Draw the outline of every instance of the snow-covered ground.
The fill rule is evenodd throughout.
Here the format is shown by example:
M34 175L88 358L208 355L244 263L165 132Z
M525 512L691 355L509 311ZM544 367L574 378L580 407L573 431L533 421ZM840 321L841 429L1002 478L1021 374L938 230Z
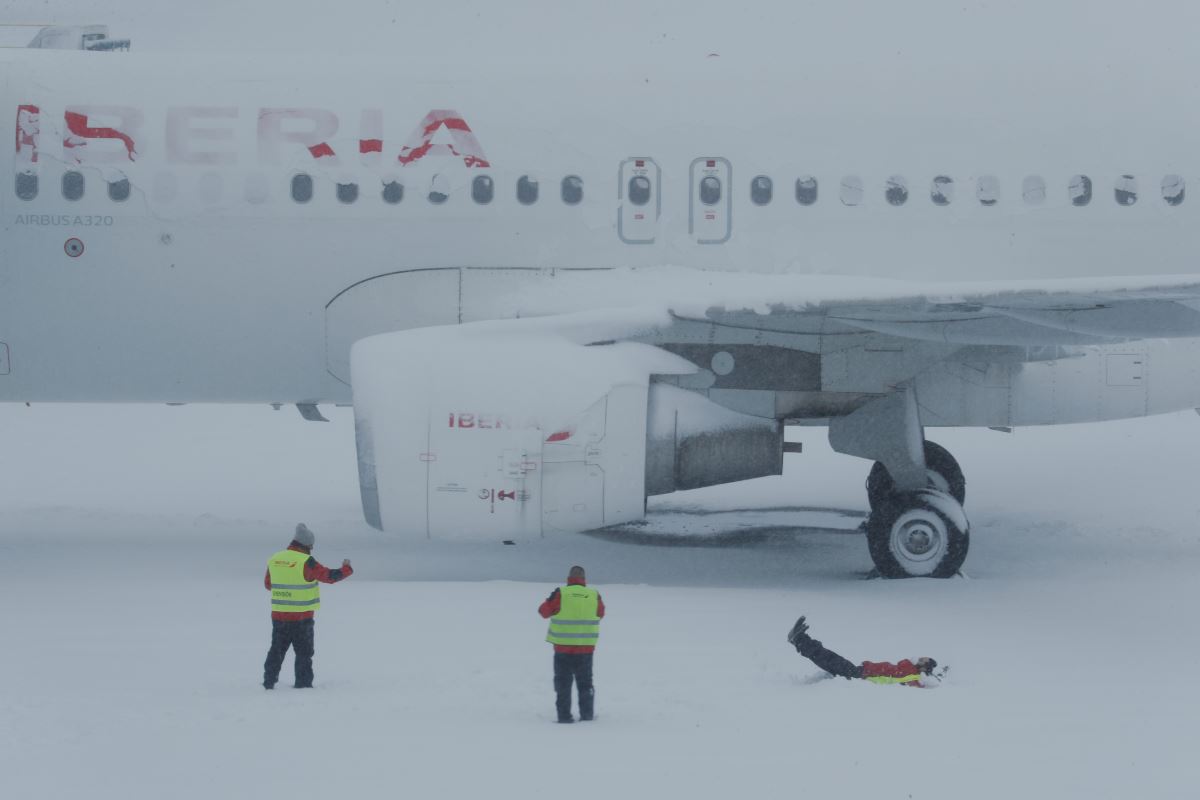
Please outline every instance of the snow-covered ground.
M0 462L0 643L0 765L5 797L275 797L304 795L523 798L566 792L575 797L1193 797L1200 773L1193 751L1200 553L1200 418L1191 413L1103 425L1017 431L933 431L966 469L973 540L963 579L899 581L863 580L871 567L857 525L867 464L828 453L823 430L796 430L807 452L788 456L786 476L658 499L648 525L518 547L402 542L367 528L358 515L350 412L330 409L331 425L303 423L293 410L236 407L0 407L7 454ZM325 592L317 626L316 690L264 692L259 685L269 629L264 563L302 518L318 532L316 555L330 565L351 557L357 574ZM536 606L576 561L585 565L609 608L596 661L598 722L570 727L554 725L550 654ZM824 679L783 640L799 613L808 614L816 636L854 660L933 656L951 667L947 682L931 692Z

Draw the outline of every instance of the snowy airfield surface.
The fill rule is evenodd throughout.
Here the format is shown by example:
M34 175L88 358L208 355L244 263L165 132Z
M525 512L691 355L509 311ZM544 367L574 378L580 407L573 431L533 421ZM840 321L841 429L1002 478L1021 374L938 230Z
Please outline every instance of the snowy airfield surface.
M367 528L358 515L350 413L331 409L332 425L305 424L288 408L0 406L8 447L0 471L0 558L4 562L0 701L0 768L6 798L371 796L528 798L567 791L574 797L1193 797L1200 773L1194 753L1200 550L1200 418L1190 413L1112 424L1016 432L932 431L966 470L973 540L963 579L866 581L871 566L859 534L866 463L829 454L822 430L796 430L807 452L788 456L786 476L658 499L647 525L518 547L401 542ZM259 687L270 627L263 567L301 518L317 530L316 556L331 567L351 557L357 574L325 590L317 627L316 690L287 689L292 657L275 692ZM596 661L598 721L569 727L554 724L550 650L536 606L576 561L585 565L609 608ZM790 649L783 637L798 614L807 613L817 637L854 660L933 656L952 667L944 685L925 691L830 679Z

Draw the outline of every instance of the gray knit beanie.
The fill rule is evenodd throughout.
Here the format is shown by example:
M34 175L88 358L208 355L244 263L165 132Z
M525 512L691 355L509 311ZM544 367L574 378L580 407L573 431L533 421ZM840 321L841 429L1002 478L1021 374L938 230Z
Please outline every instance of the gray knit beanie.
M311 548L315 543L315 536L311 530L303 523L297 523L295 530L294 541L299 544Z

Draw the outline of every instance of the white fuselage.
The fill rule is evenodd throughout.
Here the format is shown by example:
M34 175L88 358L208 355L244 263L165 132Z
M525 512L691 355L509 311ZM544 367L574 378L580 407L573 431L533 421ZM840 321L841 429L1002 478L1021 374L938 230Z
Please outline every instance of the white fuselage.
M389 273L450 268L540 270L679 267L739 272L847 276L936 283L1015 281L1033 287L1046 280L1200 273L1200 179L1192 138L1200 123L1187 73L1144 69L1093 80L1067 66L1049 74L1030 63L1004 70L889 74L785 64L768 73L707 59L686 70L576 70L568 77L532 70L432 70L404 62L226 60L53 53L0 54L0 130L16 132L16 148L0 148L0 341L6 345L0 401L350 402L344 366L352 337L330 327L334 298L367 279ZM464 295L459 277L433 291L402 328L503 316L515 310L484 283ZM1079 174L1091 179L1090 203L1073 204L1068 188ZM952 180L946 205L931 201L931 186L938 175ZM649 203L633 205L630 180L649 179ZM816 178L816 201L797 202L797 180ZM707 206L700 194L705 177L719 180L720 197ZM18 197L19 174L36 175L36 197ZM581 202L563 202L566 178L580 179ZM493 184L490 203L472 197L479 176ZM537 182L537 200L522 203L517 187ZM22 107L36 107L36 127L21 128ZM387 184L404 186L400 202L384 200ZM503 292L519 291L520 280L507 280Z

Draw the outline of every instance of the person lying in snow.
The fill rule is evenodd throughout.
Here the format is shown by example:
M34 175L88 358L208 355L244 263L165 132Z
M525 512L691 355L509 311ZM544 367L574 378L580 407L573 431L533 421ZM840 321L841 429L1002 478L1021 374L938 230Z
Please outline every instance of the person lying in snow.
M827 672L849 679L858 678L881 684L894 683L923 688L928 685L923 679L934 674L937 663L934 659L927 657L918 658L915 662L905 659L897 663L864 661L860 665L856 665L840 655L824 647L821 642L809 636L805 616L801 616L786 637L799 653Z

